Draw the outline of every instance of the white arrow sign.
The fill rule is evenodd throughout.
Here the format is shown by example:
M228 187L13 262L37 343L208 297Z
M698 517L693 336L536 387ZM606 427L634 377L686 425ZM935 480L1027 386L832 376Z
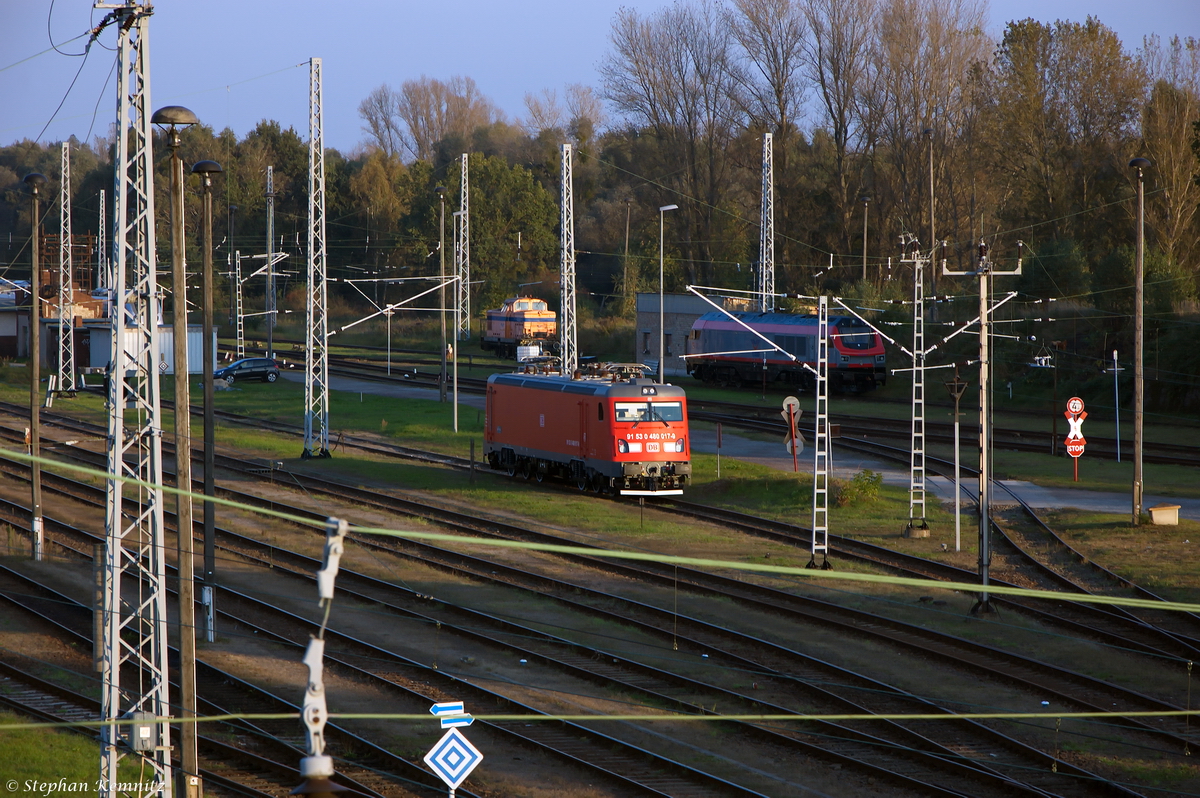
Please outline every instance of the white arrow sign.
M473 716L469 714L462 715L442 717L440 719L441 728L449 728L470 726L475 720Z
M464 702L459 701L455 702L443 702L432 705L430 709L431 714L438 717L446 715L460 715L465 714Z

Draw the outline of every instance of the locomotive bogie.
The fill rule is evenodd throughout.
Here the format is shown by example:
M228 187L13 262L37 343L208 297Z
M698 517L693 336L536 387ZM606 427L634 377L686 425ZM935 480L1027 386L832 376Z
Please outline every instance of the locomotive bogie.
M491 467L525 479L553 477L572 482L582 490L633 495L678 495L691 477L685 396L682 389L640 378L621 381L606 379L570 379L555 375L498 374L489 379L484 454Z

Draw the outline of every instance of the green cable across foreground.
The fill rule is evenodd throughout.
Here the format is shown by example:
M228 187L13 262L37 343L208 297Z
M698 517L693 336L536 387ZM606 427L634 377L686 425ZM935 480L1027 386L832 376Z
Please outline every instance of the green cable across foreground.
M538 543L477 537L447 533L397 530L365 526L353 526L349 532L385 537L514 550L522 550L705 568L718 568L820 579L976 593L983 592L979 584L963 582L941 581L874 574L852 573L793 566L772 565L570 545ZM1069 593L992 585L988 585L986 593L1037 599L1196 613L1200 613L1200 604L1124 597ZM191 496L194 501L211 501L217 504L323 529L327 523L276 510L255 507L231 500L205 496L174 487L159 485L85 466L65 463L42 456L35 459L43 465L149 488L157 488L167 493ZM0 449L0 455L31 463L35 458L23 452Z
M731 722L752 723L809 721L832 722L865 721L1056 720L1118 718L1157 718L1195 716L1200 715L1198 710L1189 710L1116 712L1108 711L1076 712L1036 712L936 713L778 714L585 714L502 714L472 715L474 720L493 723L516 722L698 722ZM95 728L146 724L147 718L134 719L14 723L0 723L0 731L38 729ZM235 713L187 718L157 717L152 722L177 725L244 720L301 720L301 712L285 713ZM328 720L362 720L426 722L439 720L428 713L331 713L326 716Z

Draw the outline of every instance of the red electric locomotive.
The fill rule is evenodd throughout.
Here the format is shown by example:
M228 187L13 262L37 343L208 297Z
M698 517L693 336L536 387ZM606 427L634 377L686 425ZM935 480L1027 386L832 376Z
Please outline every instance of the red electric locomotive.
M488 380L484 455L492 468L539 481L550 475L574 481L581 490L613 491L622 495L680 495L691 473L685 392L677 386L659 384L640 376L640 371L600 366L594 373L572 379L553 373L517 373L492 375Z
M812 387L814 378L805 365L816 367L818 323L816 315L777 313L732 313L742 324L722 312L711 312L696 319L687 343L688 372L701 381L735 386L743 384L757 385L763 380ZM830 316L828 320L830 343L828 372L832 387L837 390L864 391L886 383L886 356L882 337L853 316ZM794 360L777 351L766 348L761 338L745 328L750 328L794 356Z

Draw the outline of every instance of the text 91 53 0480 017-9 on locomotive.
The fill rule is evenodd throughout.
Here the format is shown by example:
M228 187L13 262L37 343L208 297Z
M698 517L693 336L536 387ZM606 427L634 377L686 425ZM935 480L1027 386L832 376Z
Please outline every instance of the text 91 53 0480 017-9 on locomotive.
M686 399L682 388L657 383L641 376L640 368L605 364L569 377L528 367L525 372L493 375L488 382L484 455L492 468L540 481L549 476L570 480L581 489L629 495L680 495L691 474Z

